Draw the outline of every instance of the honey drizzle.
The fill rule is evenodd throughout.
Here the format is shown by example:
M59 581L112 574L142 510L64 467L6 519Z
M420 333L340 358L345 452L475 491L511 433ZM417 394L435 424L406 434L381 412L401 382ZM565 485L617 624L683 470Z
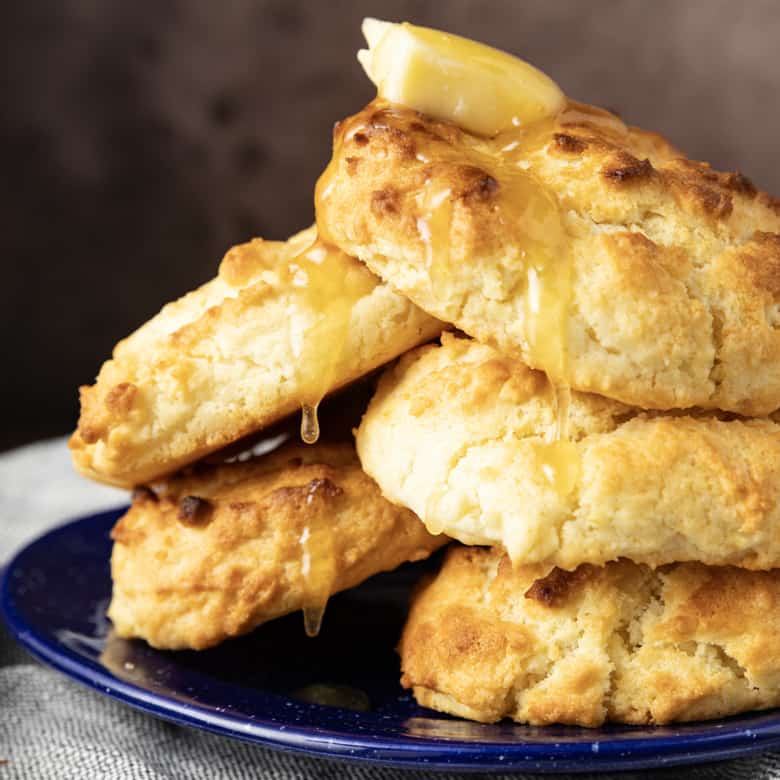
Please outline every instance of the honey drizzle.
M439 509L439 504L446 494L448 489L446 481L444 484L434 488L426 503L425 511L423 519L424 524L429 533L435 536L444 533L446 522L444 518L446 517L445 513Z
M334 588L336 577L336 557L332 527L332 517L327 510L330 504L316 499L318 484L314 482L310 485L306 498L306 516L308 520L299 539L302 553L301 558L301 572L303 591L302 605L304 629L307 636L315 637L319 634L328 599Z
M577 444L570 438L570 413L571 391L568 385L554 383L551 380L550 385L553 423L546 438L538 440L534 443L535 456L541 472L548 483L559 497L566 497L574 490L580 475L580 456Z
M551 383L553 398L553 403L555 418L553 441L561 440L568 441L570 438L570 419L571 389L569 384Z
M287 271L289 284L294 294L312 314L312 320L301 334L293 334L293 352L296 361L295 369L299 383L305 390L302 401L301 438L307 444L315 444L319 437L317 410L320 401L333 387L337 369L343 355L354 305L374 288L377 281L354 260L338 249L317 238L313 244L290 261Z
M551 124L560 118L552 118L531 126L505 132L498 142L502 144L497 180L509 183L507 196L512 204L525 204L525 209L518 217L515 239L521 248L526 270L526 293L523 303L528 362L546 372L550 383L553 421L549 436L535 441L534 448L539 468L546 481L558 496L566 497L574 490L580 471L580 457L576 444L571 441L569 421L571 396L568 327L572 294L572 261L560 205L556 197L529 172L521 167L529 148L540 147L550 136Z
M433 187L429 178L419 199L419 205L424 215L417 220L417 228L426 248L426 263L428 268L431 287L435 288L444 284L451 265L451 253L450 248L453 205L452 193L449 188L437 189Z
M556 442L567 442L569 437L568 416L571 395L569 385L568 325L572 288L572 267L561 209L556 197L524 166L529 147L540 148L549 138L553 122L565 120L563 116L544 120L529 126L512 128L490 139L467 136L466 154L474 165L489 174L498 184L496 217L513 238L525 267L526 289L521 315L525 321L526 358L529 363L546 371L553 388L553 404L555 419L552 439L538 442L545 475L557 489L570 484L573 470L567 461L576 454L568 447L557 447ZM434 289L458 271L452 265L452 225L455 197L449 188L436 189L429 178L417 201L422 213L416 224L425 247L431 285ZM462 164L463 149L459 147L451 156ZM418 155L421 160L431 159L424 148ZM435 533L439 527L428 520L429 530ZM577 109L576 121L581 121L584 114Z
M572 296L573 272L571 255L564 229L560 207L557 203L559 229L555 231L556 242L550 242L546 251L531 258L527 265L528 285L525 307L527 327L529 362L545 369L550 383L553 418L551 434L546 440L537 442L536 451L542 473L555 492L562 498L571 494L579 480L581 465L579 449L571 437L571 399L568 327ZM517 132L511 131L512 139L501 149L511 157L525 146L534 145L538 148L548 140L556 123L563 128L590 124L598 126L600 131L620 137L628 132L625 124L610 112L570 101L561 113Z
M300 333L292 331L291 338L298 384L303 389L300 435L305 444L315 444L319 438L320 430L317 409L321 400L333 387L338 367L343 355L354 305L374 289L376 281L358 262L319 238L289 262L284 280L292 293L292 299L313 315L312 319ZM329 505L317 498L318 484L312 483L306 498L306 524L299 539L301 549L302 605L304 628L307 636L314 637L319 634L329 595L333 592L336 577L334 541L331 527L332 517L323 509Z
M525 266L526 290L521 314L525 323L525 359L531 366L545 370L551 383L553 415L551 435L536 442L536 449L542 473L558 494L566 495L573 490L579 475L579 453L570 436L570 404L571 400L568 328L572 295L573 267L561 207L555 195L533 175L527 162L529 151L541 151L557 128L595 125L601 132L620 137L628 131L620 119L606 111L571 101L557 114L526 125L521 124L488 138L463 133L457 146L439 146L429 155L424 145L437 137L417 136L417 159L424 164L433 159L458 164L471 163L498 181L496 217L509 229ZM452 267L453 218L456 196L449 188L437 189L429 179L417 198L421 214L417 222L417 229L426 251L426 259L432 288L458 271ZM322 213L335 184L336 166L344 140L365 129L360 123L346 123L335 139L334 157L318 182L315 197L318 214ZM435 491L426 504L426 525L433 534L441 531L436 508L446 490L446 486ZM377 99L376 110L397 111L392 105Z

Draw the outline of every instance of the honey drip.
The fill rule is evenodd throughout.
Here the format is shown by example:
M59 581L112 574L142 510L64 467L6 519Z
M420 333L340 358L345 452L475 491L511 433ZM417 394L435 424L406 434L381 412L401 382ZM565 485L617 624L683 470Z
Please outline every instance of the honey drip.
M574 489L578 481L580 470L580 459L576 443L566 440L554 440L556 441L541 442L536 445L536 455L540 470L547 481L556 493L562 497L569 495Z
M302 406L301 432L300 433L302 441L307 444L315 444L319 438L319 422L317 414L317 404L312 405L305 403Z
M545 440L537 442L535 452L542 474L556 493L560 496L567 496L574 490L580 474L580 457L577 445L570 437L570 414L571 390L568 384L561 384L550 381L551 403L553 414L553 424L549 437Z
M569 426L570 418L571 388L566 384L559 384L553 383L552 388L555 417L554 436L555 442L560 440L567 441L570 439L570 433Z
M313 638L319 635L325 610L326 605L320 606L303 606L303 610L304 629L307 636Z
M320 499L317 494L318 484L313 482L306 497L305 515L308 521L301 534L299 541L301 548L301 572L303 591L303 612L304 628L307 636L316 637L319 633L328 599L334 588L336 577L336 558L332 527L332 517L329 510L330 504Z
M435 536L443 533L446 525L445 519L446 515L439 505L446 494L448 487L446 484L439 486L433 490L426 503L424 520L424 524L429 533Z
M353 308L360 299L369 294L377 281L355 260L336 248L319 239L289 263L287 280L293 295L312 316L304 331L291 333L298 383L303 390L301 432L301 439L308 444L314 444L319 438L318 405L324 396L334 388L348 335Z

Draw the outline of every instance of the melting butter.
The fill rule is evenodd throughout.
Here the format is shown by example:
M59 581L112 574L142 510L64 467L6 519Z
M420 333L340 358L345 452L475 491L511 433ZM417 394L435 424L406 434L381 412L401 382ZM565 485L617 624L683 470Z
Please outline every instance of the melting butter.
M450 121L471 132L489 136L507 128L534 122L561 109L565 99L559 87L548 76L524 61L491 47L451 34L406 23L396 24L368 18L363 21L363 32L370 48L358 51L358 59L381 97L440 119Z
M333 387L349 331L353 308L358 301L372 291L377 282L356 260L318 238L313 244L290 261L287 271L289 284L293 297L299 299L312 318L303 332L294 339L293 348L297 378L304 391L302 405L301 439L311 445L319 439L319 425L317 415L318 404Z

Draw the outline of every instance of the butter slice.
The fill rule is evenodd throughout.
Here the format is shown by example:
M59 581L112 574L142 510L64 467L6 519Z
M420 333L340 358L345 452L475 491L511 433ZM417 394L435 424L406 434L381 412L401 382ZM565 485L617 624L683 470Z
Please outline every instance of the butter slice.
M370 48L359 50L357 57L381 97L437 118L449 121L470 132L490 137L506 129L536 122L561 110L566 97L554 81L533 66L504 52L462 37L407 23L396 24L366 17L361 28Z

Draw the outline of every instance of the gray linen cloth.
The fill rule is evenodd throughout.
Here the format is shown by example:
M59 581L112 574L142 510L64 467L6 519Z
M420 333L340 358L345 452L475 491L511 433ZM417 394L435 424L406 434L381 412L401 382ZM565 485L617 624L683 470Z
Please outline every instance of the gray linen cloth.
M283 780L314 777L382 780L393 777L419 778L448 775L346 764L282 753L169 724L114 702L40 665L14 644L4 628L0 627L0 780L15 778L27 780L103 778L159 779L168 778L273 778ZM125 493L90 483L73 473L64 439L54 439L0 455L0 566L17 548L49 528L71 517L119 505L127 500ZM622 778L684 777L694 780L736 778L780 778L780 753L768 753L751 758L696 767L619 774Z

